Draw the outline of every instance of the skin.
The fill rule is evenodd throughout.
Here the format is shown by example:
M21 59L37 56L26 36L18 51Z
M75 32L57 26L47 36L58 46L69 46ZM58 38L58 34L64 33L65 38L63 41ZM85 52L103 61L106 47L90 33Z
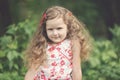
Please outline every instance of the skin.
M56 19L48 20L46 23L46 30L48 38L54 43L55 43L55 44L60 42L64 40L66 38L67 34L67 26L64 22L62 18L54 18Z
M35 73L36 75L37 73L40 69L38 68L37 70L36 68L33 64L28 70L24 78L24 80L34 80Z
M73 61L72 59L73 63L73 69L72 76L73 80L82 80L82 75L81 64L80 55L80 51L81 47L79 43L78 45L79 41L78 39L74 39L76 40L72 40L73 46L72 45L73 57Z
M48 20L46 23L46 30L48 38L52 41L52 44L55 45L58 43L62 41L66 38L68 30L67 32L67 26L64 22L62 18L54 18L56 19ZM80 63L81 65L80 56L80 49L81 47L79 43L78 45L79 41L78 39L74 39L73 41L72 39L73 46L72 44L73 57L73 61L72 59L73 64L73 68L72 75L73 80L82 80L82 74L81 67ZM25 79L23 80L33 80L33 79L35 75L39 70L40 69L36 69L36 71L34 66L31 66L31 67L26 74Z

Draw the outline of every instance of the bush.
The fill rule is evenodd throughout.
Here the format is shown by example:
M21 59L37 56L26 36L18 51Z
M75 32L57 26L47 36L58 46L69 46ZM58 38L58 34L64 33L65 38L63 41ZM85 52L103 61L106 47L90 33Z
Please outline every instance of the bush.
M120 40L120 27L116 26L115 27L114 29L110 29L113 34L113 38L112 41L108 40L106 40L94 41L94 49L92 54L88 62L83 65L83 80L120 80L120 76L119 78L120 72L120 58L119 60L120 54L119 56L120 49L120 45L119 47L120 43L119 44Z
M28 19L23 22L21 22L16 25L14 24L9 26L9 27L5 35L1 37L0 38L0 80L23 80L26 72L26 68L24 67L23 60L23 53L27 46L28 42L33 34L34 30L35 32L37 22L34 20L28 20ZM94 43L94 49L92 54L88 62L83 63L82 67L83 71L83 80L120 80L120 76L119 78L120 72L120 58L119 60L120 54L119 56L120 48L120 30L120 26L119 28L116 24L114 29L110 29L113 34L113 38L110 42L110 40L95 40Z
M117 25L116 24L114 29L110 29L111 33L112 31L113 37L112 42L113 42L116 52L118 56L119 57L120 57L120 53L119 55L120 49L120 26Z
M9 26L7 31L5 35L1 37L0 38L0 80L23 80L23 79L25 72L26 69L24 68L23 59L23 52L25 49L30 38L33 34L34 29L35 31L36 21L32 21L27 19L28 20L26 20L23 22L21 22L16 25L14 24Z

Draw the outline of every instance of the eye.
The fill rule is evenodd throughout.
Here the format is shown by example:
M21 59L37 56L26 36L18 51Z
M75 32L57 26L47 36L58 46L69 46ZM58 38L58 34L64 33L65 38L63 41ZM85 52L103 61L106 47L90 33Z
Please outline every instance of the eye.
M52 31L54 29L51 28L46 29Z
M57 30L59 30L64 29L62 27L58 27Z

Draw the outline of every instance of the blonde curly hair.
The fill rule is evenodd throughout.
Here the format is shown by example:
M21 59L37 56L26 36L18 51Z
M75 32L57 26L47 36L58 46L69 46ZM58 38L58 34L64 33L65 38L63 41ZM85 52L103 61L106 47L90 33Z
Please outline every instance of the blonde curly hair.
M91 47L91 38L89 34L89 33L85 27L85 25L75 17L72 13L72 12L67 9L63 7L58 6L54 6L49 8L44 12L44 14L42 18L40 26L39 25L33 39L32 40L28 48L25 53L27 64L29 68L31 65L35 65L37 64L41 65L43 64L47 57L46 56L46 52L47 42L49 42L49 40L47 36L46 29L46 21L49 20L53 19L57 17L63 18L64 21L67 26L68 30L67 38L69 39L73 39L75 38L79 39L79 42L81 46L81 52L80 56L81 60L82 60L86 59L88 54L90 53Z

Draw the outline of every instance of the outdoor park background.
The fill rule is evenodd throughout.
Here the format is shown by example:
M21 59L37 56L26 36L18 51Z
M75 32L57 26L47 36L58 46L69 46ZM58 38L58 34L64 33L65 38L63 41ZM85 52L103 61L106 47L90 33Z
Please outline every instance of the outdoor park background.
M67 8L73 12L73 14L86 24L87 27L93 37L94 41L94 45L92 53L88 61L82 63L83 80L120 80L120 12L120 8L119 3L120 5L120 0L0 0L0 80L23 80L26 72L26 69L23 63L23 58L24 58L23 54L29 41L35 30L38 25L43 12L47 7L54 5L59 5Z

